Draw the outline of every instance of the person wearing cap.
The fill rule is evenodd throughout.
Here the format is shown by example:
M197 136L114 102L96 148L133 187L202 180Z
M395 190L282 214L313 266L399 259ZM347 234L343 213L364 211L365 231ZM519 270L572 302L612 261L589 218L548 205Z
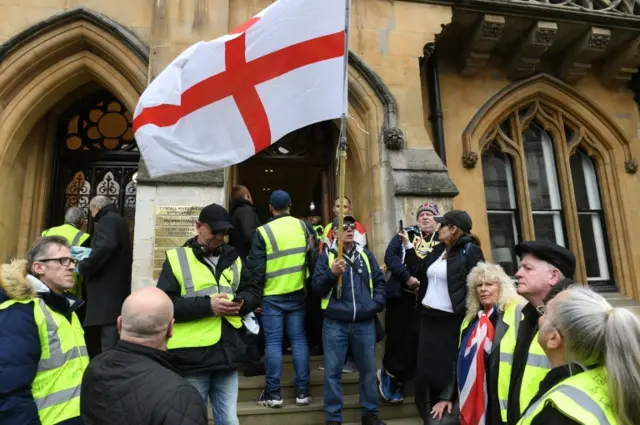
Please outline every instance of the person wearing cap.
M497 328L489 363L488 393L490 394L488 406L492 424L506 424L515 425L537 392L540 384L550 368L550 364L538 340L540 308L563 289L573 283L572 278L575 272L576 260L574 255L567 249L552 242L544 241L524 241L514 248L520 260L520 267L516 274L518 294L524 297L528 302L505 310L503 317L506 326Z
M423 259L414 247L421 245L420 237L410 242L407 230L399 234L406 251L406 259L409 271L420 280L417 298L420 319L418 340L415 402L420 416L427 421L430 414L427 405L433 407L441 401L451 401L455 396L454 373L453 366L457 357L460 329L466 313L467 285L467 276L476 265L484 259L478 240L471 234L472 220L467 212L460 210L454 210L433 219L439 224L438 232L439 244Z
M318 259L313 278L313 289L315 294L323 298L321 306L324 312L323 333L324 363L324 405L327 425L334 425L343 423L342 369L349 349L352 353L360 375L360 397L362 425L384 425L379 416L379 405L376 384L374 349L376 342L376 326L377 314L384 310L386 299L386 283L373 253L355 243L354 238L356 223L355 217L347 215L344 219L343 230L343 258L338 258L337 248L333 247L322 253ZM338 218L332 222L334 234L338 234Z
M283 366L282 353L284 327L291 344L293 362L295 371L296 397L296 405L307 405L312 401L309 392L310 373L309 368L309 352L305 330L305 282L308 264L315 264L313 235L306 222L290 216L291 199L288 193L282 190L276 190L271 194L269 208L273 216L268 223L258 228L247 261L255 280L263 292L262 311L261 319L266 341L265 356L265 388L258 399L258 404L267 407L281 407L283 403L280 380Z
M419 279L411 275L406 265L404 248L399 236L395 235L387 247L385 255L385 264L390 275L387 281L387 308L385 319L386 340L383 361L383 368L377 371L378 387L381 397L392 403L398 403L403 401L403 382L411 379L415 375L419 317L415 308L416 298L416 292L420 283ZM406 228L410 241L415 242L417 255L423 258L427 256L439 242L435 229L436 225L434 217L440 214L440 210L436 204L427 202L419 206L416 213L417 225Z
M350 199L345 196L342 204L339 197L335 199L333 208L334 218L337 218L341 207L343 208L343 214L348 215L353 215L352 208L352 203ZM367 243L366 230L363 224L357 221L355 223L356 226L354 236L355 243L361 247L367 248ZM335 243L334 238L332 223L328 223L325 227L324 232L324 240L323 242L326 248L330 247Z
M236 369L244 360L247 349L246 331L241 316L253 312L260 304L261 292L235 249L224 242L225 238L232 227L228 212L221 205L211 204L202 209L195 224L196 236L186 241L184 246L168 250L158 281L157 287L165 292L173 301L175 322L173 336L166 345L175 360L174 367L198 390L206 405L211 397L214 423L224 425L238 425L237 411L238 377Z

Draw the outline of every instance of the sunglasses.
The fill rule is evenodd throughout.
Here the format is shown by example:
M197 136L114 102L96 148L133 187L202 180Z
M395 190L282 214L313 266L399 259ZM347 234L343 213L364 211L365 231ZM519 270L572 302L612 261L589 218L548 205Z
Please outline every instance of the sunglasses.
M345 231L350 230L354 230L356 226L355 225L354 223L346 223L344 224L343 225L343 230ZM338 226L334 227L337 228L337 227Z

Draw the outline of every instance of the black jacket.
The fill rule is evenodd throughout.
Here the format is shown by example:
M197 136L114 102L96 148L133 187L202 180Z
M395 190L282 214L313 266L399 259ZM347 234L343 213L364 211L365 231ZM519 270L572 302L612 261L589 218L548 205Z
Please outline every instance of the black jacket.
M235 248L241 258L246 259L249 253L256 230L261 224L255 208L253 204L246 200L241 200L232 202L230 212L231 224L235 227L229 231L229 244Z
M482 251L479 246L475 244L471 236L464 235L455 242L451 248L447 258L447 281L454 314L463 315L466 313L466 308L467 286L466 281L469 271L484 259ZM416 276L420 281L420 286L418 294L418 305L419 307L426 293L428 284L426 272L429 266L435 262L442 254L446 248L444 243L440 243L434 247L433 251L424 259L419 258L416 254L414 249L407 250L406 255L406 262L412 276Z
M85 425L208 425L208 420L206 407L198 391L186 380L178 375L170 365L171 355L163 351L123 341L121 341L112 349L103 353L92 360L84 374L81 391L81 415Z
M87 306L84 326L98 326L115 324L121 311L122 304L131 291L132 258L132 247L128 224L119 214L115 205L106 206L99 211L95 218L94 231L91 238L91 252L88 258L80 262L78 268L80 273L85 279Z
M209 347L187 348L169 350L175 358L174 366L183 375L234 369L246 361L247 347L251 340L244 328L238 330L232 327L226 320L222 320L222 336L218 343ZM174 317L176 322L185 322L213 316L210 296L186 297L180 297L181 289L168 260L165 260L158 280L157 287L165 292L172 299L174 306ZM253 279L247 267L243 264L239 285L235 294L245 300L240 314L245 315L255 310L260 305L262 292ZM225 243L222 248L215 274L211 271L217 283L223 270L231 266L238 257L236 250ZM185 246L191 248L201 263L211 270L211 268L203 258L194 239L189 239Z

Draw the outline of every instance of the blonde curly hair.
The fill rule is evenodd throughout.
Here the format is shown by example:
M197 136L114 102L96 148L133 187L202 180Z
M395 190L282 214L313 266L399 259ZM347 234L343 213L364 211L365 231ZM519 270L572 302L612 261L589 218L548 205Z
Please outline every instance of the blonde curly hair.
M515 286L511 278L506 274L501 266L495 264L480 262L470 271L467 277L467 283L468 293L466 301L466 308L467 310L466 319L473 320L477 316L478 312L481 307L476 290L476 285L480 282L494 282L498 284L500 293L498 303L497 301L498 310L503 311L508 304L525 302L524 298L518 295L516 291Z

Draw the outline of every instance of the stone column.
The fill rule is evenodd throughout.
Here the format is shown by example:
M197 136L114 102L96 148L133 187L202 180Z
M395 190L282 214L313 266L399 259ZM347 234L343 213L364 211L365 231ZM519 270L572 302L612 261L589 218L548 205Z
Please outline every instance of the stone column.
M156 284L158 272L164 257L163 251L173 242L176 246L181 245L187 237L183 235L184 230L172 233L166 221L156 220L157 207L201 207L214 202L226 206L225 175L224 169L209 172L180 174L154 179L150 178L143 161L141 161L137 181L137 187L132 290ZM214 39L229 32L229 0L153 0L153 23L150 50L149 81L156 77L174 58L191 45L199 41ZM157 226L162 224L161 235L156 236ZM186 217L179 217L183 225Z

